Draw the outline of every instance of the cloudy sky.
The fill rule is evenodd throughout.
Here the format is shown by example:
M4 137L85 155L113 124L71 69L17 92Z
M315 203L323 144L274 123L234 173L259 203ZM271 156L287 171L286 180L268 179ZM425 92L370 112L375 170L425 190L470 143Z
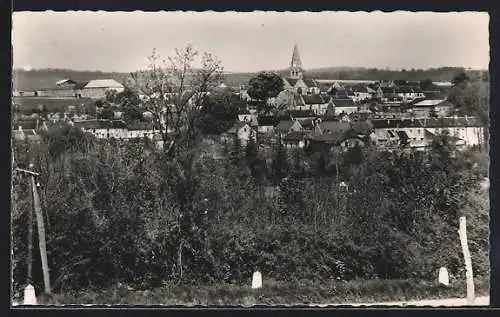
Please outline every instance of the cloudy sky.
M15 68L66 68L78 70L133 71L148 65L146 58L155 47L163 57L172 55L175 48L181 48L190 42L197 50L212 52L221 59L226 71L252 71L288 68L294 44L298 45L303 65L305 69L334 66L358 66L384 68L425 68L447 66L460 66L486 70L489 63L489 49L488 14L467 12L458 13L406 12L383 13L379 12L268 13L260 12L249 13L143 12L15 12L13 16L13 63Z

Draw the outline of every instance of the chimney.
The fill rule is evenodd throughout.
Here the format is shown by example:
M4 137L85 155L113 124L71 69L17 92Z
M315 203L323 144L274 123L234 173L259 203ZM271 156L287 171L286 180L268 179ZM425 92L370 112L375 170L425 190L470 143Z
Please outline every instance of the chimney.
M40 129L39 128L39 119L37 119L36 122L36 130Z

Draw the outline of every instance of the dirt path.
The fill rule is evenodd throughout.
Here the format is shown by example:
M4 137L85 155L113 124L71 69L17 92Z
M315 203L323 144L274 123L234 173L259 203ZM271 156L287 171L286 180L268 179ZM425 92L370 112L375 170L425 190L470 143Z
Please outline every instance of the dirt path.
M322 307L331 306L341 306L345 305L350 306L423 306L440 307L438 306L450 307L469 306L466 299L462 298L452 298L448 299L430 300L413 301L403 302L405 301L397 302L369 303L341 304L321 304L316 306ZM488 306L490 301L489 296L484 296L480 297L476 297L473 306Z

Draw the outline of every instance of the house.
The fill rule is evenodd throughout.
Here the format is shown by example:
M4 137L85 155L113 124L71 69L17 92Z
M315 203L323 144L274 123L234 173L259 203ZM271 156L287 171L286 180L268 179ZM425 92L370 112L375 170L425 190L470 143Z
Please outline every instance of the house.
M242 146L246 146L246 145L250 139L255 139L255 132L247 123L241 122L236 122L227 132L228 137L232 139L232 138L237 137L240 141Z
M458 145L462 144L465 146L484 145L484 128L478 118L474 117L444 117L446 118L398 119L376 119L372 120L374 131L371 137L377 144L383 146L391 141L399 141L399 145L406 144L410 147L419 149L428 147L432 141L432 136L447 131L455 140Z
M300 123L304 131L312 132L316 133L320 133L319 127L319 123L323 121L319 118L307 118L309 119L304 119L300 121Z
M413 100L417 98L425 98L425 95L424 95L422 90L418 87L405 86L401 86L396 89L396 95L402 99L404 101L409 101Z
M318 124L319 129L322 135L323 134L338 133L342 133L342 134L351 129L351 125L347 122L345 122L329 120L330 121L323 121Z
M154 136L154 135L158 133L159 129L155 129L155 125L151 122L146 122L139 121L127 124L126 129L127 127L127 130L126 139L143 138L147 138L152 140Z
M424 100L413 104L412 109L413 114L417 117L428 117L433 115L437 116L444 117L448 116L452 114L454 109L455 109L454 105L449 102L445 100Z
M322 151L326 149L330 149L341 146L341 143L346 140L344 133L332 133L317 135L308 135L303 139L305 139L304 146L308 148L309 150L314 151Z
M298 120L281 120L276 127L276 132L282 137L287 134L291 132L294 132L303 131L303 127L302 126Z
M360 85L356 85L352 87L353 95L351 98L354 102L360 102L366 100L371 99L375 91L368 87L362 84Z
M121 92L124 90L124 86L116 81L112 79L95 79L97 80L92 80L87 83L83 88L79 94L80 95L85 98L100 99L105 97L107 91L111 90L115 90L117 92Z
M93 120L78 121L74 122L74 126L80 128L84 132L88 132L93 134L97 138L115 138L124 139L128 138L128 130L124 121L118 120L110 120L97 119Z
M318 116L311 110L290 110L286 113L294 120L298 120L300 121L308 119L316 119Z
M244 122L247 123L252 127L258 126L257 115L256 113L249 113L251 112L247 109L243 109L239 111L238 115L238 119L240 122Z
M328 103L330 99L329 97L323 96L319 94L311 94L309 95L303 95L302 98L304 102L305 106L306 109L311 110L317 115L324 115L328 106Z
M278 124L279 123L278 119L274 116L258 116L257 119L258 125L257 129L258 133L261 133L266 134L274 132L275 128Z
M287 148L293 149L294 148L304 148L305 146L306 139L307 133L306 131L292 131L283 137L282 140L283 145Z
M351 113L356 112L358 111L358 107L354 102L353 100L349 99L331 99L330 102L334 108L335 110L335 114L338 115L342 113L350 114Z

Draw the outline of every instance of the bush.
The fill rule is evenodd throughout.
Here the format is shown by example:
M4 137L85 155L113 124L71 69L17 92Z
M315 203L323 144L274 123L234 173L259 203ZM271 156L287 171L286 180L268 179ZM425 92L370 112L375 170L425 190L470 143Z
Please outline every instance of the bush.
M334 173L323 176L310 170L303 156L295 155L293 164L281 169L276 162L289 162L286 153L279 147L271 154L271 164L259 171L277 184L277 198L265 194L266 181L253 178L251 170L255 155L234 149L226 160L218 161L208 157L199 157L193 169L195 174L186 196L190 209L182 209L179 193L183 191L161 153L157 153L140 141L122 142L99 140L68 127L49 131L41 144L15 143L17 164L33 162L40 173L40 194L45 215L49 264L53 286L56 291L103 287L115 282L127 283L137 288L148 288L166 284L248 283L254 271L258 270L278 281L292 282L307 279L313 281L365 279L435 279L439 267L446 266L454 276L463 276L463 261L457 232L459 215L467 215L469 240L476 275L489 275L488 246L488 196L477 184L484 175L483 168L472 169L465 162L481 156L445 157L440 151L425 153L387 153L365 150L356 162L347 163L345 157L338 157L338 163L325 164L329 171L341 168L341 175ZM13 187L17 196L13 222L15 287L19 290L26 279L26 212L32 208L30 188L19 174ZM36 240L34 246L34 282L39 291L43 288ZM342 179L348 186L339 186Z

